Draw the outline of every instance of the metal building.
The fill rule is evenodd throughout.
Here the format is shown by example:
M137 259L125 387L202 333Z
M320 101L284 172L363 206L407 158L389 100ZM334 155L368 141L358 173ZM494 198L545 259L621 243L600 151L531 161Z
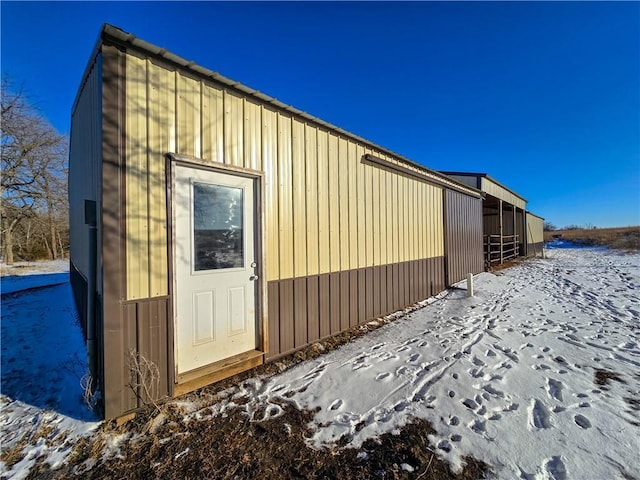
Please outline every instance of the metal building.
M104 416L110 418L131 411L147 401L131 369L132 361L143 359L158 369L159 379L151 394L156 398L178 395L274 359L373 318L394 311L439 292L471 273L483 271L482 194L478 189L424 167L379 146L105 24L86 69L72 111L69 188L71 235L71 279L88 345L90 369L103 398Z
M486 265L500 264L517 257L542 254L542 225L543 219L527 211L527 200L515 192L484 173L458 172L448 172L440 172L460 182L482 191L484 199L482 208L484 253Z

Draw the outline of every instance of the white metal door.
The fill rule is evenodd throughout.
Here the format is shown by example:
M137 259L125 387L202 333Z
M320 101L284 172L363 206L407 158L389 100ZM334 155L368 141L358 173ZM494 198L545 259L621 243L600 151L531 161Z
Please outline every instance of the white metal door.
M178 373L183 373L256 348L255 244L254 239L254 179L176 165L173 199L174 205L174 235L176 354Z

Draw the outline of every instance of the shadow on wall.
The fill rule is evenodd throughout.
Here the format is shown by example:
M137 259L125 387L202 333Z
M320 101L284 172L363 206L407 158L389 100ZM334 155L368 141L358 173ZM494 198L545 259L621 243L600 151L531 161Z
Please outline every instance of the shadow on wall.
M73 298L68 274L32 275L28 276L32 283L24 289L11 288L18 277L3 277L1 337L1 376L0 393L12 400L17 400L38 408L52 410L73 418L84 420L95 420L96 416L88 408L83 400L82 378L87 372L86 349Z

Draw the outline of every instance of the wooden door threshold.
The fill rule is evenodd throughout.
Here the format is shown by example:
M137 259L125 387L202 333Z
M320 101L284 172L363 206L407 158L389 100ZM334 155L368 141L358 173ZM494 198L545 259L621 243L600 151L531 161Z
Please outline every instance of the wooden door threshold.
M176 397L232 376L260 365L264 363L264 352L256 350L251 350L197 369L177 375L177 383L174 387L173 396Z

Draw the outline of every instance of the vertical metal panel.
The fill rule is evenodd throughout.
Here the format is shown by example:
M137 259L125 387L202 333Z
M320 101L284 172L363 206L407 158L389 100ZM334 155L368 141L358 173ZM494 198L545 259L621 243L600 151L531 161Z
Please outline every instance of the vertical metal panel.
M101 144L102 136L102 125L99 114L102 108L102 101L101 55L98 55L79 93L72 114L69 153L69 187L70 257L72 265L87 279L90 271L89 260L88 228L84 222L84 200L91 200L97 203L97 212L101 212L101 185L99 185L102 156ZM97 288L101 289L102 282L98 282Z
M373 274L373 290L372 294L373 298L373 317L377 317L381 315L381 288L380 269L379 265L372 268Z
M340 331L343 331L349 328L350 324L350 300L351 296L350 291L350 284L351 286L349 271L348 270L340 272Z
M464 279L468 273L480 273L484 267L483 254L482 199L468 196L452 190L446 190L446 237L447 267L448 281L452 284Z
M255 170L262 170L263 166L262 159L262 129L261 125L262 119L262 107L255 103L245 99L244 108L244 130L243 134L244 144L244 167Z
M318 243L319 273L328 273L331 269L331 258L330 251L334 248L330 241L329 191L329 182L328 137L328 132L319 129L317 133L318 191L318 234L319 238Z
M340 317L341 313L340 294L340 272L332 273L329 276L330 316L330 334L333 335L341 331L341 322Z
M105 366L110 366L106 370L115 369L120 369L121 384L116 386L120 397L117 403L118 415L123 412L137 408L141 406L138 401L137 395L141 395L139 389L133 388L130 367L130 355L136 353L137 349L137 324L136 303L125 304L121 306L123 313L123 324L120 332L122 345L122 358L117 358L105 359ZM112 405L105 404L105 411L110 407L113 408L115 402L108 402ZM104 351L109 358L111 352ZM135 380L140 381L137 377ZM105 402L109 401L105 398Z
M279 214L279 221L280 279L292 278L294 273L293 268L293 226L292 219L293 215L292 192L292 170L291 147L291 117L278 114L278 158L277 156L279 188L278 192Z
M418 251L418 258L422 259L427 257L426 240L426 231L427 223L430 212L430 207L427 203L425 193L427 186L424 182L418 185L418 205L420 205L420 212L417 219L419 236L418 241L419 246Z
M307 263L308 275L317 275L319 272L319 240L318 183L317 134L317 129L306 124L305 131L306 187L306 241ZM326 244L321 247L326 248Z
M201 146L201 101L200 82L179 73L177 77L177 93L178 97L177 106L177 123L178 127L177 144L177 153L199 157L202 155Z
M365 270L365 287L366 309L366 318L369 319L373 317L374 313L374 304L375 300L374 298L373 271L373 267L367 267Z
M400 297L400 278L401 280L400 271L400 263L395 263L392 265L393 269L393 311L397 310L401 304Z
M366 268L362 268L357 270L358 278L358 288L357 292L358 302L358 323L361 323L367 320L367 307L366 284Z
M398 175L390 174L389 176L388 195L387 200L390 206L388 213L390 220L392 252L392 256L389 263L397 263L399 256L399 209L397 190L398 180Z
M325 338L331 334L331 304L330 273L319 275L319 320L320 338Z
M366 266L369 267L373 266L374 262L374 243L373 239L374 235L373 214L374 209L373 186L373 167L364 164L365 209L365 234ZM367 154L371 154L371 151L365 148L364 153Z
M128 304L126 307L128 323L135 326L136 347L131 350L157 365L159 372L159 383L152 386L151 396L153 400L170 395L168 379L169 375L168 353L169 347L167 336L168 330L168 303L166 298L143 301ZM143 401L149 401L143 391L137 393Z
M279 281L269 281L267 285L268 307L268 316L269 320L268 324L269 332L269 351L266 357L270 357L276 355L281 352L280 343L280 313L279 300L280 296L279 291Z
M224 162L231 165L244 168L244 99L225 90L224 95Z
M338 206L339 204L340 256L340 270L345 271L350 268L350 231L351 229L349 217L349 174L347 148L347 141L343 138L338 138L337 147L338 173L337 178L331 179L339 185L338 191L339 197Z
M126 93L126 190L127 272L127 299L147 298L149 294L149 256L148 191L147 124L148 115L147 102L147 61L130 54L127 58Z
M308 331L307 302L308 298L307 287L307 278L296 278L293 281L294 317L294 343L296 349L304 346L308 343Z
M341 254L340 235L340 200L339 183L338 179L341 173L338 160L337 137L333 134L329 133L328 138L328 168L329 176L328 180L329 184L329 228L330 258L330 272L336 272L340 271L340 258Z
M390 264L385 267L386 271L386 289L384 294L386 295L386 307L388 313L393 312L395 307L394 302L393 290L394 286L393 271L393 266L394 265Z
M125 77L126 73L125 56L119 49L105 44L102 48L103 69L102 102L102 119L100 126L102 133L102 218L102 250L99 255L109 260L103 262L103 320L102 336L104 364L111 367L103 370L101 386L104 397L105 417L110 418L118 415L130 408L124 388L128 375L124 364L128 347L126 326L121 302L126 296L126 282L125 221L125 210L123 205L124 187L124 128L126 124L126 111L123 106L126 101L125 91L126 87Z
M349 323L352 327L357 325L359 321L358 300L358 269L353 269L348 272L349 274Z
M294 324L294 296L293 279L279 280L279 307L280 329L280 352L287 352L291 350L295 347L295 342L294 333L295 329Z
M167 295L169 282L168 276L166 203L165 172L165 164L164 153L175 150L176 115L175 110L175 73L162 68L150 62L148 66L148 150L149 154L148 163L148 211L149 233L149 296L154 297Z
M356 144L351 140L347 146L347 154L346 161L348 165L348 186L349 208L349 268L353 270L358 268L358 252L359 248L358 241L359 234L358 229L359 224L358 219L358 193L357 184L359 164L359 160L356 155Z
M530 245L543 243L544 239L543 223L543 219L527 212L526 214L527 242Z
M371 198L372 208L372 223L373 229L369 233L373 236L372 241L373 254L372 257L372 265L380 265L381 236L380 225L380 209L381 205L380 200L380 191L379 186L380 172L380 168L372 168L372 193Z
M292 189L293 201L292 205L293 213L293 249L290 255L293 255L294 273L295 277L302 277L307 275L307 242L306 205L305 134L304 124L297 120L292 119Z
M379 267L380 273L380 295L379 293L380 301L380 315L387 314L389 311L387 305L387 265L383 265Z
M262 114L262 156L265 169L265 217L266 234L267 280L272 281L280 278L279 235L280 228L279 221L279 191L278 156L277 113L265 107Z
M224 163L224 102L222 89L216 88L205 84L202 88L202 120L203 142L203 158L216 162ZM159 108L171 109L173 103L168 97L167 101L159 102ZM166 151L173 152L175 148Z
M357 194L356 198L357 204L357 219L358 225L357 229L358 245L358 268L364 268L366 265L366 242L367 234L366 223L365 178L365 166L361 160L364 154L364 148L360 145L356 145L357 175Z
M383 208L386 208L385 217L386 241L386 250L385 263L391 263L394 261L393 256L393 251L394 237L396 233L393 223L393 208L391 184L392 173L385 169L384 176L384 182L385 198Z
M321 338L320 331L320 320L319 297L319 278L316 274L307 278L307 333L309 342L315 342Z
M416 188L419 182L409 179L408 186L408 196L409 200L408 207L409 222L408 226L409 240L409 252L410 252L408 260L412 261L417 258L416 247L416 237L417 209L422 206L417 204L416 192Z

